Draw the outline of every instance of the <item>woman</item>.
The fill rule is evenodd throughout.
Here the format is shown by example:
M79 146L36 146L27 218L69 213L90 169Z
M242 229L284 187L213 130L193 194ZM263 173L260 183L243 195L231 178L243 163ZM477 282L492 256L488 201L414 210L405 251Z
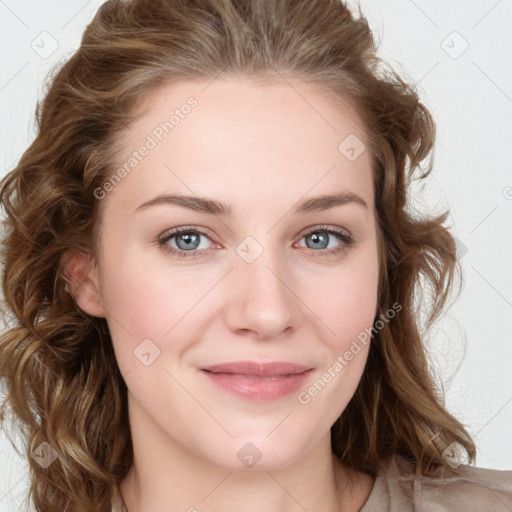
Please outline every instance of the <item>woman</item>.
M434 123L413 90L378 60L367 23L336 0L192 0L107 1L84 33L81 47L55 77L38 113L39 134L0 187L0 198L6 214L3 289L13 320L0 342L0 373L10 394L4 403L24 425L31 471L31 494L36 510L104 511L325 510L511 510L512 473L480 469L459 462L475 462L476 448L465 427L446 410L428 368L414 295L422 276L433 301L427 327L438 317L448 298L458 266L453 237L443 225L447 215L419 220L410 215L404 203L409 182L434 145Z

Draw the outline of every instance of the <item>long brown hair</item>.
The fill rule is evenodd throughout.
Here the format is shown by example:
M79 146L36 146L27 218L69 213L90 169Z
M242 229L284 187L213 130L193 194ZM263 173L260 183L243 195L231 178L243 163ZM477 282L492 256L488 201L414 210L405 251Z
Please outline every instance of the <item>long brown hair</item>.
M5 213L2 281L8 327L0 339L0 375L9 393L2 405L2 419L10 409L27 441L27 456L31 471L30 493L37 511L109 511L118 485L134 461L127 414L127 388L118 369L105 319L86 315L70 297L62 271L62 256L74 250L95 254L99 203L94 193L114 171L116 140L134 118L138 100L160 85L191 78L212 80L221 73L281 80L291 76L316 85L333 97L351 102L365 126L372 155L380 257L379 312L384 313L399 303L401 312L374 332L364 374L353 398L331 429L332 448L343 464L374 475L388 455L399 454L411 460L427 475L444 466L443 452L452 442L460 443L473 463L477 449L463 425L445 410L442 396L433 379L423 343L417 297L418 291L431 302L425 327L430 327L446 306L460 269L453 237L444 225L448 212L433 218L415 218L407 208L406 194L411 181L431 173L435 128L431 115L419 99L417 91L377 57L375 42L364 15L355 16L340 0L109 0L103 4L83 35L80 48L52 78L46 96L36 110L38 135L16 165L0 183L0 201ZM45 469L31 455L45 441L59 456Z

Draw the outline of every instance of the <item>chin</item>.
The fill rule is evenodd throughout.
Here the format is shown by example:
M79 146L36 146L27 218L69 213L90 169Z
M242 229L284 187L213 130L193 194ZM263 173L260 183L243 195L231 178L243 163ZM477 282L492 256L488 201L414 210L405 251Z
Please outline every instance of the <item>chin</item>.
M210 454L210 460L216 464L232 471L262 471L283 469L295 463L303 457L306 450L302 447L303 443L298 439L293 439L287 436L286 441L281 437L277 436L273 439L265 434L259 435L239 437L235 440L231 440L228 446L219 447L221 453Z

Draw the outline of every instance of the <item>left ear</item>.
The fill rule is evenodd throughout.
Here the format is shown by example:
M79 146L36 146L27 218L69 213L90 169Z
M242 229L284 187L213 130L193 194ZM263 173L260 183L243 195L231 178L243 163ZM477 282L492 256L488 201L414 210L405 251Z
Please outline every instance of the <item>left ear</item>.
M102 305L101 296L101 290L99 282L97 267L92 255L82 250L66 251L62 257L61 262L64 276L69 288L70 292L78 306L89 315L97 317L106 317L106 312Z

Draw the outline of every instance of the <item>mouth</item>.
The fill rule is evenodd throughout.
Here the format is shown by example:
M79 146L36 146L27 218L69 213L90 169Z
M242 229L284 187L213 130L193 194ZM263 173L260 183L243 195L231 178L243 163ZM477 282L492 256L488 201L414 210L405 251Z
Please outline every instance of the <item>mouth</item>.
M261 363L246 361L221 364L202 368L201 372L217 385L219 389L246 400L260 402L277 400L285 397L298 390L314 368L294 363L283 362Z

